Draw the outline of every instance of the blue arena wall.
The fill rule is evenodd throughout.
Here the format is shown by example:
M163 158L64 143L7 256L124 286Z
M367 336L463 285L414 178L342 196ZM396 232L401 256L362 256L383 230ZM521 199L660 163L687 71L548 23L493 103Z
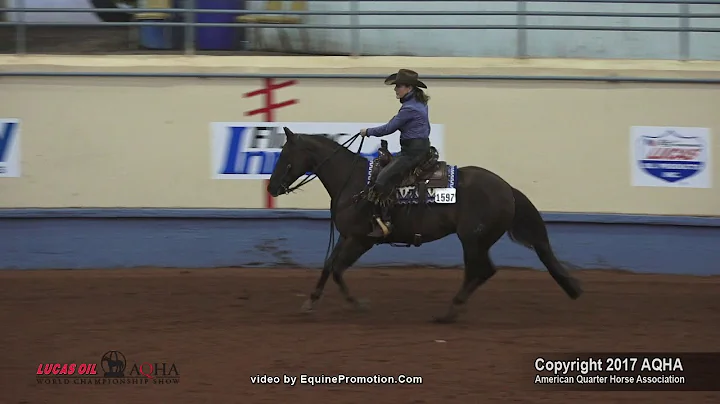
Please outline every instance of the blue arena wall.
M161 267L199 268L210 267L321 267L329 239L329 212L324 210L302 210L128 209L0 209L0 269L59 269ZM544 217L547 223L552 243L558 257L570 267L578 269L621 269L642 273L720 275L720 218L593 214L545 213ZM462 265L462 251L456 236L452 235L445 239L411 248L377 246L360 259L356 267L387 266L414 266L457 267ZM512 243L505 237L490 251L497 265L543 269L533 251Z

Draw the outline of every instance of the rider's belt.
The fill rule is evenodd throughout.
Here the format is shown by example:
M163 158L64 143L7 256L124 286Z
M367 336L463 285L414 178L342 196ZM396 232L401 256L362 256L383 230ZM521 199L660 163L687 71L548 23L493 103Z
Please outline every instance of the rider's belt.
M401 139L400 142L401 148L404 150L416 150L420 151L427 150L430 146L430 140L426 138L419 138L417 139Z

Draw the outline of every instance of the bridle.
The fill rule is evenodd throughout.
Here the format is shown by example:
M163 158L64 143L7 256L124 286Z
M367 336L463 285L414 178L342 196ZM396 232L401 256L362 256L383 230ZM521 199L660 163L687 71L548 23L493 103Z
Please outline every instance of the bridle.
M347 149L362 135L358 132L345 142L337 146L335 150L328 156L312 168L312 174L307 174L305 178L298 183L297 185L293 186L285 180L292 168L292 164L288 163L283 174L280 178L280 183L282 190L282 194L287 194L291 193L317 178L317 171L337 153L342 147ZM360 143L358 150L355 154L359 156L365 139L363 138ZM346 184L340 190L341 193L343 191ZM347 182L349 180L349 176Z
M361 137L361 133L357 133L345 142L337 146L335 150L328 156L312 168L312 174L309 174L295 186L288 184L285 179L293 167L289 162L282 177L280 179L280 183L283 190L283 194L287 194L295 191L316 178L318 170L336 154L342 148L348 149L356 141L358 137ZM336 199L331 198L330 215L331 213L330 224L330 237L324 261L326 264L331 251L335 246L335 221L334 204L335 200L339 198L352 177L354 166L359 159L355 158L347 177L340 190ZM359 157L366 138L363 137L355 154Z

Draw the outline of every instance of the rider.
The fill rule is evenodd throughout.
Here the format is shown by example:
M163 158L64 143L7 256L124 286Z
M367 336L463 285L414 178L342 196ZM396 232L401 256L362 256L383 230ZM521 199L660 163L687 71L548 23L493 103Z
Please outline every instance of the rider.
M400 130L400 140L401 150L379 174L373 187L373 191L380 197L375 202L380 208L380 215L375 214L374 219L376 226L369 236L380 238L387 236L392 230L389 211L390 207L387 201L396 186L401 181L427 156L430 150L430 125L427 104L430 98L422 89L427 89L426 85L418 79L418 72L406 69L400 69L397 73L393 73L385 79L385 85L394 85L396 97L402 105L398 113L387 124L372 128L360 130L361 136L369 136L382 137Z

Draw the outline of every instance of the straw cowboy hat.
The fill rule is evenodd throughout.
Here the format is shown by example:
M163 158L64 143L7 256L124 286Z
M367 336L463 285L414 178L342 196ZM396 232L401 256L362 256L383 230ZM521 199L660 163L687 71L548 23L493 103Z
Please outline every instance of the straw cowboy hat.
M406 85L418 87L422 88L427 89L427 85L418 79L419 76L417 72L407 69L401 69L396 73L394 73L387 77L384 82L387 85Z

